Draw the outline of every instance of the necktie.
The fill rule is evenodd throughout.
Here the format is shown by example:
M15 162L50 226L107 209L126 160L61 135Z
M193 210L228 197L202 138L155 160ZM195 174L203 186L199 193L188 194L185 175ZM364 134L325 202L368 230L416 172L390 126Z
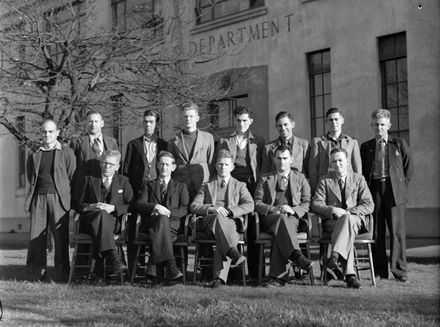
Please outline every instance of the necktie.
M109 189L110 185L110 179L108 178L104 178L103 183L103 184L107 191Z
M279 187L282 191L286 191L287 189L288 184L288 180L287 176L281 176L279 183Z
M384 139L381 139L380 142L380 146L379 157L381 165L381 177L385 176L385 155L386 157L385 151L386 143Z
M221 182L220 187L223 188L226 186L226 182L225 179L222 179Z
M93 142L92 148L98 155L99 156L101 155L100 142L98 138L95 138Z
M160 183L160 195L161 199L160 199L162 203L164 202L166 193L166 188L167 186L164 180L161 180Z
M342 206L343 209L346 209L346 205L345 192L345 187L344 183L342 179L338 179L340 180L338 182L341 194L341 198Z

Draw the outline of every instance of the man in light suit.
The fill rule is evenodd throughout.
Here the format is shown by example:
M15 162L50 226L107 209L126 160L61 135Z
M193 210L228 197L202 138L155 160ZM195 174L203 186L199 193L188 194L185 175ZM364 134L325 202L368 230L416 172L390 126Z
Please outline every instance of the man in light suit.
M262 172L276 172L275 153L277 149L280 145L285 145L290 149L292 156L291 168L306 175L308 178L308 164L310 153L310 149L309 142L306 140L293 135L293 130L295 126L295 122L292 115L286 111L281 111L275 116L276 125L275 125L279 133L279 137L265 145L267 155L266 155L263 162Z
M91 236L95 252L94 255L97 260L95 271L96 276L91 276L92 281L101 277L102 270L102 260L105 256L108 261L113 267L113 273L119 273L127 269L118 254L117 256L114 235L120 233L121 223L121 218L127 211L133 196L133 192L127 177L120 175L116 173L120 166L121 154L116 150L111 150L102 152L100 159L100 174L97 176L86 176L82 189L77 197L78 201L77 211L81 213L80 222L80 228L84 228L87 233Z
M330 108L326 113L326 121L328 129L328 132L320 137L314 138L311 147L311 153L309 161L309 178L311 189L313 194L318 183L319 178L329 173L330 166L329 162L330 156L330 152L335 148L343 148L348 152L349 170L361 174L362 172L362 166L358 142L354 139L347 135L342 133L342 126L344 123L344 118L341 112L338 108Z
M163 151L159 154L157 163L159 176L156 180L147 182L138 197L134 206L136 210L142 217L142 224L139 229L144 232L146 229L150 236L152 243L152 248L149 265L148 274L153 277L155 284L162 283L164 274L164 268L166 268L168 274L167 279L171 282L176 281L184 275L177 268L173 250L173 243L176 239L181 222L181 218L185 217L187 213L189 201L189 195L185 184L177 182L171 178L171 174L176 168L174 156L170 152Z
M42 281L46 281L47 259L46 250L51 231L54 240L55 252L54 259L57 279L65 281L69 272L69 254L68 250L69 240L69 213L71 202L71 193L70 186L76 167L75 157L72 150L61 145L57 139L59 131L55 122L51 120L46 120L40 125L43 138L42 145L39 149L28 156L26 171L29 187L25 202L25 210L30 212L30 227L29 244L27 256L27 265L34 279Z
M356 277L354 266L354 241L357 234L365 232L371 231L372 227L369 215L374 211L374 203L366 182L362 175L349 171L348 155L346 150L342 148L337 148L331 151L331 167L333 170L330 175L326 175L320 179L311 206L313 212L323 217L322 226L324 231L331 234L332 252L327 265L331 273L336 275L339 270L338 263L339 259L342 263L346 283L348 288L360 288L361 284Z
M297 232L300 219L304 218L308 212L310 201L310 187L304 175L290 168L293 160L289 147L282 145L276 149L275 154L276 173L265 175L260 179L254 196L256 212L260 215L260 227L262 231L273 235L269 276L270 280L267 286L272 287L284 286L285 284L283 277L287 274L287 264L291 261L295 263L299 267L306 270L311 269L312 261L306 258L301 252L298 241Z
M210 287L216 288L226 284L230 267L234 267L244 262L246 258L238 251L237 247L239 239L239 234L237 230L237 224L240 228L245 229L243 216L254 210L254 203L252 197L243 182L239 182L230 175L234 167L233 158L230 152L226 150L219 150L216 162L217 177L201 187L192 203L190 208L192 212L199 216L197 222L197 229L208 235L214 235L216 242L216 246L214 256L214 267L213 265L214 279Z
M197 123L200 119L197 105L193 103L183 105L182 117L185 123L185 128L168 142L168 151L172 153L176 159L177 168L173 173L173 178L180 182L187 184L190 200L192 200L203 183L209 181L211 174L215 148L213 135L207 132L197 129Z
M388 225L390 240L390 269L396 280L404 282L408 281L408 269L406 259L406 230L405 223L406 205L408 201L408 185L414 170L413 162L407 142L403 139L391 136L387 133L391 127L390 119L391 115L387 109L378 109L371 114L372 121L371 125L375 133L375 138L361 144L361 155L364 175L372 192L375 205L374 216L375 227L373 253L375 272L380 278L388 278L388 261L386 251L386 225Z

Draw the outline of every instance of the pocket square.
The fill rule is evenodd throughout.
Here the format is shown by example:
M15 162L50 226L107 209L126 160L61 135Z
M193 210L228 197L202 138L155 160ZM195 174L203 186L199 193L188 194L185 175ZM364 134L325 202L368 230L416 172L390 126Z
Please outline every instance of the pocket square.
M123 193L123 189L118 189L118 193Z

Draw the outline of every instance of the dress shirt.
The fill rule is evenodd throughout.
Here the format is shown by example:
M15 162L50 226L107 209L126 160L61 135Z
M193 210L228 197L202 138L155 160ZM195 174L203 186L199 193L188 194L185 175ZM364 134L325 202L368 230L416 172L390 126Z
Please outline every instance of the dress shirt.
M99 151L100 151L99 155L101 155L104 150L104 146L102 133L97 136L91 135L89 135L90 141L90 145L93 149L93 147L95 140L95 138L98 142Z
M144 149L146 156L148 162L152 162L155 157L156 157L157 151L157 137L156 135L152 135L151 138L146 138L148 137L144 136L144 140L143 145L144 143Z

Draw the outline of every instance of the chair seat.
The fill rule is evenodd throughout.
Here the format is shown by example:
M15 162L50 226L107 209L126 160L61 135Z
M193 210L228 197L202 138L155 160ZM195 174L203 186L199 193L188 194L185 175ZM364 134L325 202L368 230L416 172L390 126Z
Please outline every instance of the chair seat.
M256 244L265 243L271 242L273 237L272 234L262 232L264 233L260 233L258 238L255 242ZM308 236L306 232L302 232L297 234L297 237L299 241L303 241L308 239Z
M193 240L194 243L209 244L215 244L215 240L214 236L201 232L197 232L196 234L196 238L194 239ZM239 233L239 242L242 243L244 242L244 234Z
M139 233L138 234L135 240L134 241L135 244L138 244L151 243L151 239L148 233ZM187 243L186 239L184 234L178 234L176 240L173 242L174 244L179 243Z
M358 241L372 241L373 236L372 232L365 232L367 233L363 233L356 235L355 242ZM331 233L328 233L323 231L320 239L320 243L327 243L331 242Z
M89 234L82 233L78 233L78 234L73 235L72 242L75 243L89 243L91 242L91 238Z

